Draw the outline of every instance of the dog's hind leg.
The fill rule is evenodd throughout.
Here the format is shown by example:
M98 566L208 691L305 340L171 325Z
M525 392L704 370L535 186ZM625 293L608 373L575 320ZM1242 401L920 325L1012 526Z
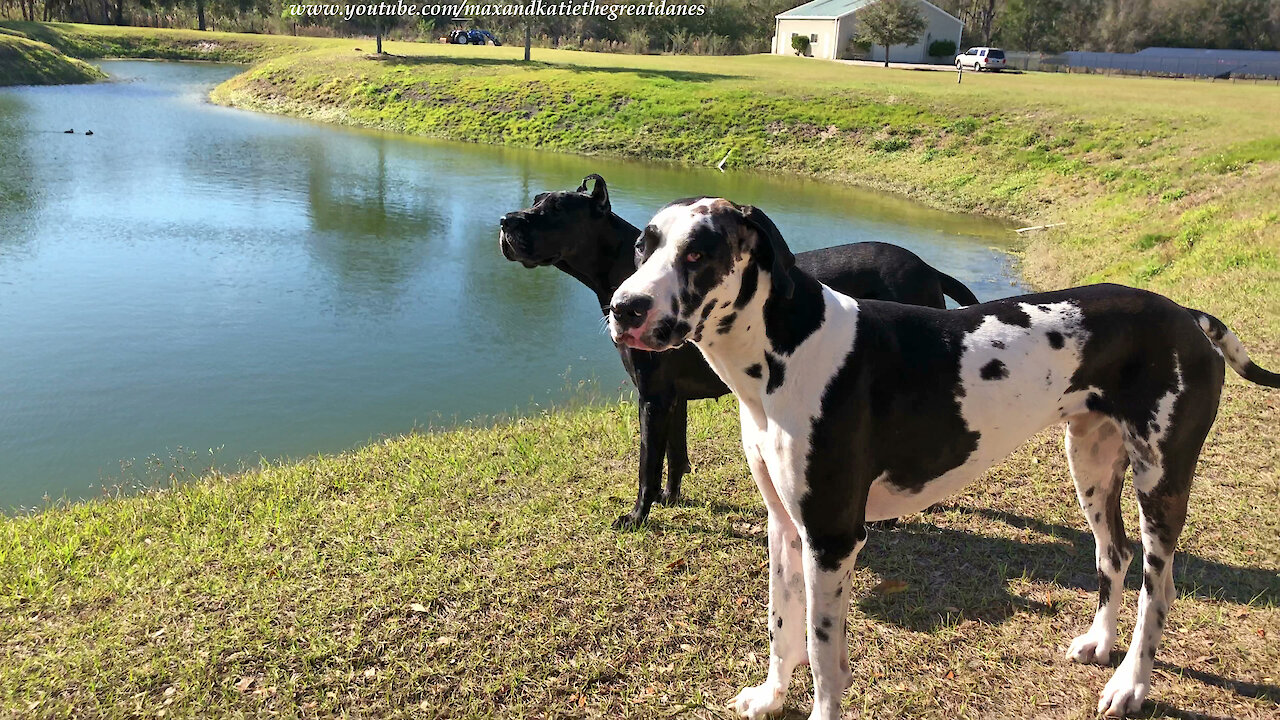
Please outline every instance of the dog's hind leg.
M814 704L810 720L839 720L844 692L852 683L848 654L847 619L852 572L859 551L865 544L867 536L862 524L858 524L855 535L832 538L810 537L805 549L804 563L808 618L808 649L814 681ZM847 549L852 538L852 551Z
M802 542L796 527L777 494L764 461L759 452L747 439L747 424L744 420L744 446L751 471L764 499L768 512L769 577L769 616L770 658L768 676L763 684L743 689L728 705L740 715L751 720L758 720L780 709L785 699L794 669L805 660L805 585L801 552Z
M665 490L658 500L665 505L672 505L680 499L682 477L691 470L687 448L687 400L680 398L674 402L668 425L667 442L667 478Z
M1150 691L1152 669L1169 610L1175 597L1173 578L1173 558L1176 543L1185 522L1191 480L1203 436L1186 445L1164 444L1165 456L1156 458L1156 465L1141 465L1138 458L1133 458L1135 469L1134 485L1137 490L1142 529L1143 557L1143 584L1139 599L1137 617L1132 640L1124 659L1100 694L1098 710L1109 716L1121 716L1139 710Z
M1067 657L1078 662L1107 664L1116 639L1117 612L1122 601L1125 575L1132 557L1120 510L1120 496L1128 460L1120 428L1106 416L1095 412L1073 417L1068 425L1065 439L1066 451L1080 506L1093 533L1095 541L1095 557L1099 589L1098 607L1089 631L1075 638L1067 652Z

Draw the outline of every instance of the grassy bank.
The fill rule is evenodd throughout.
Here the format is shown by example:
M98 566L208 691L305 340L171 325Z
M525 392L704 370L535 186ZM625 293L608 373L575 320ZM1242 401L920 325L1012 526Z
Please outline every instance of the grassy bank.
M766 672L764 513L740 453L735 405L720 401L694 404L690 419L694 471L683 507L658 510L643 532L616 534L607 527L633 495L636 423L631 405L572 410L506 424L388 440L353 452L193 483L160 493L0 519L0 716L548 717L725 718L721 703ZM1280 88L1078 76L1001 76L895 72L784 58L623 57L537 51L538 64L515 62L517 49L388 45L392 58L370 58L367 41L319 41L231 36L224 45L271 58L214 92L222 103L325 120L474 141L713 164L732 146L731 168L785 171L897 190L937 206L1068 224L1028 243L1024 268L1042 286L1106 278L1154 288L1219 315L1237 329L1261 363L1280 367L1280 129ZM1072 637L1087 628L1095 602L1091 538L1075 504L1057 433L1043 433L969 492L872 539L860 559L852 627L850 713L858 717L1088 718L1111 669L1073 665L1061 657ZM1179 591L1146 713L1158 717L1274 718L1280 709L1280 446L1280 397L1233 378L1202 461L1176 571ZM54 26L64 46L177 53L211 35ZM810 682L801 672L788 706L808 710ZM1133 590L1122 612L1122 634L1133 629ZM1137 527L1132 501L1125 504L1130 534Z
M378 58L338 47L268 61L219 87L212 97L224 104L324 120L462 140L712 165L732 149L728 167L797 173L896 191L936 206L1013 217L1029 223L1068 222L1034 238L1026 248L1025 271L1040 286L1061 286L1103 279L1150 287L1232 317L1246 334L1273 343L1280 303L1280 86L1044 74L969 74L959 86L951 73L894 71L772 56L714 58L621 56L538 50L531 65L516 61L520 49L389 44L394 57Z
M65 55L46 43L35 41L19 33L0 27L0 86L64 84L85 83L101 79L106 76L95 67L85 62Z
M764 513L741 457L733 402L698 403L690 413L695 464L686 506L659 510L644 532L617 534L608 525L632 495L636 424L633 405L560 412L503 426L392 439L340 457L319 458L235 477L215 477L156 495L83 505L0 522L0 711L25 716L239 716L328 717L727 717L717 706L766 671ZM991 717L1087 718L1110 669L1074 665L1061 657L1072 636L1087 627L1095 603L1091 539L1075 505L1057 435L1046 433L962 497L872 539L860 559L851 624L855 684L849 703L861 717ZM1180 592L1156 674L1154 715L1271 718L1276 714L1280 585L1277 447L1256 442L1280 423L1276 399L1243 392L1235 382L1205 457L1176 571ZM804 676L790 703L808 710L810 684ZM1121 627L1132 628L1134 593L1129 591ZM901 593L875 590L886 579L907 584Z
M11 21L0 21L0 32L7 30L44 43L67 55L79 58L135 58L250 63L298 52L333 46L334 41L280 36L144 28L140 27Z

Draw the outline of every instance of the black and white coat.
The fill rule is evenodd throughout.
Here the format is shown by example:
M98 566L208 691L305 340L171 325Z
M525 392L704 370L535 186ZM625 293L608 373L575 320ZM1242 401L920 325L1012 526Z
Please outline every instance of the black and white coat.
M634 244L641 231L612 211L607 184L600 175L588 175L577 190L539 193L532 207L505 214L500 221L500 248L505 258L529 267L554 266L592 289L606 313L612 294L636 268ZM692 345L667 353L654 353L618 344L619 355L637 390L640 433L637 497L631 510L615 519L614 528L631 529L644 522L654 501L671 504L679 500L683 476L690 470L686 429L687 401L724 396L729 390ZM886 243L864 241L799 253L796 264L824 284L850 296L945 308L944 294L963 304L977 304L977 298L960 282L932 267L909 250ZM661 489L664 454L667 467L667 488Z
M851 682L844 626L853 564L867 537L863 522L912 513L960 490L1038 430L1065 421L1067 454L1081 507L1095 536L1100 599L1092 627L1073 641L1067 655L1078 662L1108 663L1116 638L1116 614L1131 553L1122 526L1119 502L1125 470L1132 465L1142 522L1144 579L1133 643L1100 697L1099 710L1116 716L1137 710L1148 694L1154 657L1173 596L1173 549L1184 523L1194 466L1219 404L1226 359L1245 379L1275 387L1280 377L1254 366L1236 336L1215 318L1148 292L1111 284L1017 297L949 311L849 299L794 268L793 256L771 221L759 210L716 199L676 202L657 213L641 238L644 263L612 296L610 328L615 340L637 348L666 349L692 340L740 401L743 448L769 514L771 659L766 682L743 690L730 705L745 718L762 718L782 706L794 667L809 659L816 684L812 718L839 718L842 694Z

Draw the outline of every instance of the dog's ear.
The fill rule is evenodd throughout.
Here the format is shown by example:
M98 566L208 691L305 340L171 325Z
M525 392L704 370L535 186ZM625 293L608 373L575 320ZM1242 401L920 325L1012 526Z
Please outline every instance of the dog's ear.
M579 193L588 193L587 182L594 181L594 186L590 192L590 196L593 202L594 208L598 212L606 214L611 211L611 207L608 195L607 184L603 177L597 174L590 174L584 178L578 190Z
M757 261L765 264L769 271L774 292L781 294L785 298L790 299L794 292L794 284L789 273L795 264L795 258L773 221L762 211L752 206L744 206L740 208L745 223L757 232L758 242L755 252Z

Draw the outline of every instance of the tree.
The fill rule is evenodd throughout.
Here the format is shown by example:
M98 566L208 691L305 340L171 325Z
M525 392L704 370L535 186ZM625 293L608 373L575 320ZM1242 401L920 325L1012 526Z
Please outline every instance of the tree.
M914 44L929 25L914 0L880 0L858 12L856 16L858 27L858 36L884 47L885 55L884 65L888 68L890 46L902 44Z
M1060 0L1008 0L1004 13L1001 15L997 34L1002 45L1007 48L1030 51L1036 50L1058 52L1068 48L1060 47L1060 41L1057 35L1057 24L1064 13L1064 9Z

